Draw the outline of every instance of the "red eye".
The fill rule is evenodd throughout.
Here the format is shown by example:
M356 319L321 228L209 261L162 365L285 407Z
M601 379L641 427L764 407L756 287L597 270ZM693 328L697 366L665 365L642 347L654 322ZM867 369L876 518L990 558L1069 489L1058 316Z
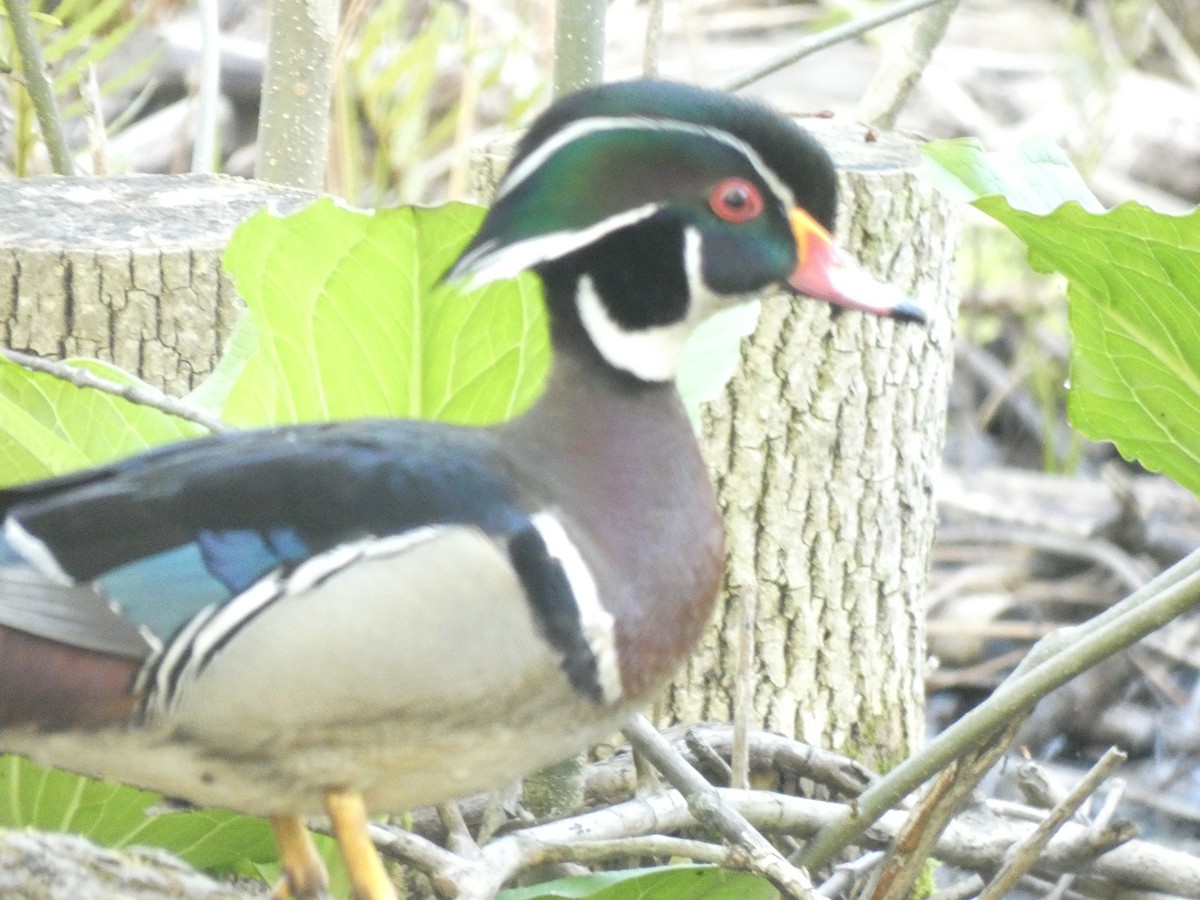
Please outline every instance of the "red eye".
M717 216L732 223L743 223L756 217L763 211L764 205L762 196L757 187L743 178L729 177L719 182L711 192L709 198L710 207Z

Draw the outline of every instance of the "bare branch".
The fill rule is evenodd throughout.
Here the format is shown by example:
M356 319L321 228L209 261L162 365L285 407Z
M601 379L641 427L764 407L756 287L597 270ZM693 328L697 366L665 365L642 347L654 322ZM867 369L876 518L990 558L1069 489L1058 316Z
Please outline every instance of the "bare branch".
M721 90L734 91L744 87L823 49L853 38L882 25L931 6L945 0L903 0L878 13L862 17L844 25L831 28L800 41L765 61L736 74L718 86Z
M958 0L947 0L913 16L902 38L889 46L879 67L860 101L857 113L860 120L866 124L883 129L893 128L908 98L917 85L932 56L933 51L943 38L951 16L958 5Z
M763 875L789 896L800 898L812 897L811 886L806 875L792 865L738 812L723 802L718 791L684 760L643 715L635 716L623 731L632 746L645 755L673 786L687 796L689 807L698 819L716 828L736 846L743 846L749 854L749 869Z
M223 433L233 430L230 426L206 411L177 398L171 397L144 383L124 384L103 378L84 368L0 347L0 355L23 368L47 374L81 388L94 389L120 397L130 402L154 408L173 416L193 422L214 433Z
M1027 838L1017 845L1005 863L979 896L979 900L1002 900L1024 874L1031 870L1044 848L1055 834L1109 775L1127 759L1127 755L1114 747L1109 749L1097 763L1061 801Z

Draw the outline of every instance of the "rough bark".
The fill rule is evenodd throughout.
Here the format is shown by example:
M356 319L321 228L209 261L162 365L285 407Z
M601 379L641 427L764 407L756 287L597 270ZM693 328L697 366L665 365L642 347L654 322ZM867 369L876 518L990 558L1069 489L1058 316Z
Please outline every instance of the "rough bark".
M292 209L314 195L221 176L130 176L110 179L34 178L0 183L0 345L49 357L93 356L117 364L170 394L185 394L211 371L243 307L228 275L220 269L220 257L236 224L268 204Z
M314 194L250 181L207 176L134 176L106 179L45 177L0 183L0 344L50 357L95 356L115 363L171 394L183 394L210 372L244 305L227 274L220 269L220 258L236 225L265 206L288 212L314 199ZM142 849L119 851L104 850L76 836L0 829L0 896L7 898L49 898L171 897L207 900L265 895L261 885L236 886L214 882L162 851Z
M218 882L198 872L165 851L142 847L113 850L102 848L76 835L0 829L0 895L8 900L155 900L250 900L267 897L266 885L244 881L239 884Z
M704 417L704 445L724 512L728 536L726 590L701 647L671 687L659 715L669 721L729 720L735 696L741 598L756 603L751 724L849 754L874 767L886 767L920 744L923 730L924 595L936 515L932 486L942 446L956 304L952 265L958 230L948 204L921 178L915 143L894 136L869 141L861 128L815 122L841 169L840 243L877 275L916 296L930 318L927 329L832 311L826 304L777 298L765 300L757 330L745 343L739 372Z

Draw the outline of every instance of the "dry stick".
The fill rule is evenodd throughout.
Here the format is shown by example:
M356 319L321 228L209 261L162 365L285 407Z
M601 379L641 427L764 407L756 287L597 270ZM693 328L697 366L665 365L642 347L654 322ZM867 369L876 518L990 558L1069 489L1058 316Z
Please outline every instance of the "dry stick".
M812 898L811 885L806 875L792 865L739 813L723 801L718 791L681 757L672 746L643 715L637 714L622 731L633 746L654 764L673 787L686 797L689 809L698 820L716 829L736 846L743 847L748 851L748 868L767 878L789 897Z
M684 739L686 745L700 764L704 767L721 776L725 784L734 787L745 787L745 785L730 784L733 778L733 771L731 767L701 735L695 728L689 728L685 733Z
M91 388L120 397L130 402L157 409L167 414L193 422L214 433L230 432L234 429L212 414L177 398L171 397L143 383L135 384L124 384L101 377L84 368L0 347L0 356L24 368L49 375L72 384L79 388Z
M649 0L647 12L647 24L643 56L643 76L647 78L657 77L659 73L660 49L664 23L664 14L665 0Z
M47 76L45 61L27 0L4 0L4 5L22 65L25 86L34 107L55 175L75 175L73 163L62 126L62 122L51 83Z
M922 800L913 809L894 839L870 894L871 900L898 900L908 897L934 846L952 819L983 777L1011 745L1025 717L1017 716L993 739L955 761L940 774Z
M947 0L912 17L902 40L895 41L888 48L883 59L859 103L857 113L859 120L871 126L884 129L893 128L906 101L916 87L931 58L933 51L943 38L951 16L958 5L958 0Z
M430 878L436 889L448 896L459 896L459 878L464 862L461 857L423 838L400 829L368 823L368 833L372 841L379 850L392 858L412 864L424 871Z
M1127 755L1113 746L1049 814L1026 839L1016 846L1005 863L980 894L978 900L1002 900L1021 877L1032 869L1042 851L1053 836L1081 805L1115 769L1127 759Z
M463 857L478 857L480 851L467 826L457 802L452 800L438 805L437 809L441 821L447 832L447 848Z
M859 797L855 806L821 829L806 848L803 863L810 871L828 863L840 849L850 844L899 801L970 746L987 737L1028 706L1083 671L1200 603L1200 551L1169 568L1123 601L1085 623L1044 638L1030 652L1021 667L986 701L948 728L921 751L905 760Z
M730 787L744 789L749 787L749 745L748 736L754 699L756 622L758 605L756 589L740 591L740 615L738 629L738 647L735 674L735 691L733 709L733 743L731 757L732 776Z
M884 851L871 851L845 863L841 863L834 867L834 873L815 890L820 897L833 897L843 895L853 883L861 878L874 867L879 865L884 859Z
M86 69L86 74L80 85L80 98L82 102L90 153L92 161L92 175L97 176L105 176L109 174L108 146L100 92L95 67L90 62Z
M806 38L762 63L739 72L718 86L721 90L734 91L744 87L823 49L858 36L872 29L946 0L905 0L875 14L863 17L841 26L828 29L812 37Z
M220 28L218 4L217 0L197 0L196 6L199 20L201 35L198 84L195 95L195 113L193 125L193 148L191 164L191 173L213 173L217 167L220 96Z
M1099 841L1109 829L1117 807L1124 794L1126 783L1124 779L1113 778L1110 783L1110 788L1105 798L1103 805L1089 826L1089 830ZM1074 873L1066 873L1059 878L1053 890L1046 896L1045 900L1061 900L1065 897L1076 877Z

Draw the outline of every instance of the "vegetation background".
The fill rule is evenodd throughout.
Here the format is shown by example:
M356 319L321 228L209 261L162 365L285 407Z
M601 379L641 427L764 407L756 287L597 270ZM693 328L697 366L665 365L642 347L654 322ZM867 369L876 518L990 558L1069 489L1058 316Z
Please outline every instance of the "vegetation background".
M1088 444L1066 421L1070 334L1064 282L1031 275L1022 245L993 220L974 215L969 222L961 267L964 305L946 470L939 490L943 521L929 603L931 650L941 664L929 674L930 727L934 733L993 689L1037 636L1110 605L1200 544L1200 508L1187 490L1121 462L1109 444ZM1005 3L974 0L960 5L898 124L933 137L977 136L997 156L973 158L1009 196L1062 146L1105 206L1134 199L1162 212L1183 213L1200 201L1200 13L1186 1L1087 2L1074 7L1033 0ZM516 126L548 98L552 79L553 10L547 5L384 1L347 5L345 39L337 43L327 188L361 206L462 197L468 190L471 148ZM250 175L264 62L265 6L254 3L189 6L76 1L45 10L39 26L67 127L79 171L146 172L215 168ZM1068 783L1114 740L1130 752L1123 812L1187 851L1200 810L1195 794L1197 642L1194 623L1183 619L1133 653L1116 657L1040 707L1016 740ZM805 35L879 8L877 4L745 3L665 3L655 65L666 76L719 86ZM829 109L852 116L902 24L820 53L753 84L748 91L800 115ZM51 168L11 40L0 54L12 69L0 129L0 164L15 178ZM617 1L607 6L606 78L641 71L656 6ZM223 39L221 93L207 105L194 77L204 52L197 37L214 8ZM1185 257L1169 282L1194 312L1197 297L1195 256ZM1173 389L1169 405L1192 417L1198 382L1186 369L1166 367L1192 394ZM87 109L99 107L109 128L105 143L89 135ZM210 843L166 840L202 865ZM118 843L147 840L157 828L137 820ZM1185 459L1171 474L1188 484L1189 441L1173 438ZM49 803L46 818L85 832L56 803ZM30 797L10 773L7 784L14 809ZM942 166L975 193L990 193L943 159ZM225 843L241 852L254 841L236 831ZM49 776L35 788L39 799L57 794ZM1085 223L1061 218L1052 229L1077 232ZM68 778L57 791L76 798L82 788ZM1102 246L1082 267L1119 254ZM1193 326L1185 317L1173 329L1184 338ZM212 813L209 827L238 829ZM1116 229L1136 234L1137 215ZM1190 231L1174 243L1195 250Z

